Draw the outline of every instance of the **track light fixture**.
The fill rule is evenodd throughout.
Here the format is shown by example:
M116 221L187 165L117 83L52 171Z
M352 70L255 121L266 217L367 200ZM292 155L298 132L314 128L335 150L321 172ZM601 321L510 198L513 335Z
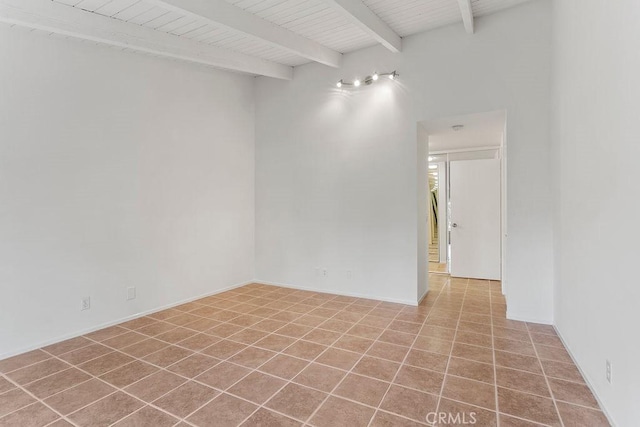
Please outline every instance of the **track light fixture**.
M336 85L339 89L345 86L349 86L358 87L362 85L369 85L376 81L378 81L381 76L387 76L391 80L395 80L399 76L397 72L395 71L388 73L381 73L375 72L368 76L363 79L356 79L351 82L347 82L342 79L337 82Z

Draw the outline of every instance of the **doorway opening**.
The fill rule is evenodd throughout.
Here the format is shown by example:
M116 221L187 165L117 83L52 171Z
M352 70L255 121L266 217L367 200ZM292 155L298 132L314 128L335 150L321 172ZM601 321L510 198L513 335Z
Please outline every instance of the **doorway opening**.
M454 277L499 281L504 279L503 259L504 241L506 229L505 219L506 139L506 111L481 113L421 121L423 139L428 148L427 160L428 213L427 218L428 274L447 275Z

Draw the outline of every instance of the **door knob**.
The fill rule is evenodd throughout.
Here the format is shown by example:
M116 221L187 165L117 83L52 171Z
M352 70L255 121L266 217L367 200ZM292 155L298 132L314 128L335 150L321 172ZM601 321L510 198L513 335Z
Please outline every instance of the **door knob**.
M458 224L457 223L453 223L452 226L453 228L457 228L458 226Z

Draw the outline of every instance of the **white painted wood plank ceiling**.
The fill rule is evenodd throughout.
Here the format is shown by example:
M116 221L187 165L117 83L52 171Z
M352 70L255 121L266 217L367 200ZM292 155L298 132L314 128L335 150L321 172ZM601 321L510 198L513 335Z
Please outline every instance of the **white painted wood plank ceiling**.
M473 26L468 20L514 6L528 0L471 0L471 13L465 0L0 0L0 21L14 25L22 25L51 34L55 33L90 40L97 43L110 44L110 31L117 32L119 37L113 44L120 48L258 75L266 75L279 78L290 78L292 67L315 61L331 66L339 66L340 55L380 43L392 49L400 46L400 38L462 21L465 14L467 32L473 32ZM163 55L160 43L177 39L182 40L170 54ZM152 39L157 32L165 34L150 47L139 39L143 35ZM82 18L88 14L101 16L102 21L88 21L83 27ZM103 31L97 34L86 27L90 23L100 23ZM132 26L143 27L143 32L135 32ZM61 29L54 26L57 21L64 21ZM112 19L120 22L111 29ZM121 34L125 29L131 29L131 33ZM56 14L50 20L47 14Z

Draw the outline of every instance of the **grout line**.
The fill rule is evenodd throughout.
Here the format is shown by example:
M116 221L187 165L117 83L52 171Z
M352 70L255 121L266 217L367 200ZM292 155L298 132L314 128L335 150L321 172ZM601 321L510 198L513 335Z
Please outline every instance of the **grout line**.
M553 390L551 389L549 381L544 371L544 369L540 361L540 358L538 354L538 351L535 345L534 346L532 341L533 348L543 373L543 376L553 403L557 416L560 421L561 426L564 427L564 422L560 414ZM527 331L531 340L531 333L527 324Z
M496 426L500 427L501 423L500 419L500 415L498 393L497 361L496 355L495 340L495 331L493 321L493 311L492 296L490 291L489 296L490 305L489 303L491 326L491 331L492 349L493 363L494 385L495 410L496 418Z
M395 321L402 311L400 310L383 330L379 333L378 337L374 340L347 372L343 377L333 388L327 395L327 396L322 402L312 413L306 420L305 425L309 425L312 419L316 414L324 405L330 397L342 398L339 396L333 394L349 375L353 373L353 370L367 354L366 353L373 345L385 332L389 330L389 326ZM345 331L338 340L347 334ZM381 404L384 399L384 396L379 403L378 406ZM375 415L375 411L370 420L371 421ZM402 365L398 365L398 370L400 369ZM372 308L368 313L369 313L374 309ZM365 317L365 315L361 317ZM380 379L374 378L378 380Z
M464 303L466 299L469 285L469 280L467 279L465 290L460 305L460 309L451 349L449 355L447 363L445 368L445 372L442 386L439 394L438 401L436 407L435 412L438 413L442 399L443 394L449 367L455 346L458 329L464 308Z
M4 375L3 376L5 379L13 384L21 391L27 394L36 400L28 405L26 405L19 409L6 414L0 417L0 422L4 418L20 410L37 403L41 403L50 410L66 421L71 422L69 419L64 416L59 412L47 404L42 400L26 389L22 387L12 380ZM58 420L53 420L56 421Z
M85 336L90 342L85 346L79 347L68 352L62 353L58 356L52 355L51 359L58 359L71 367L78 369L83 372L86 372L77 365L72 365L69 362L62 360L59 356L62 356L97 343L113 350L126 355L122 350L150 339L157 339L157 336L162 335L161 333L154 336L150 336L142 333L145 336L141 341L132 344L118 350L103 343L110 339L130 332L141 334L137 330L156 323L164 323L174 327L165 333L179 328L184 328L195 333L189 337L174 343L170 343L162 340L168 346L140 357L129 355L134 360L111 370L100 374L101 376L127 365L134 361L140 361L148 363L155 367L157 366L160 369L125 386L126 388L140 381L142 381L150 376L158 373L161 369L185 379L186 382L169 391L162 396L168 395L187 382L192 381L196 383L202 384L222 393L227 393L224 390L220 390L203 383L201 383L194 378L187 377L168 370L169 368L194 355L203 355L207 357L212 357L212 359L220 361L210 368L195 376L201 375L221 363L225 362L246 368L248 367L230 361L229 359L249 348L256 348L272 352L273 350L263 349L255 344L270 335L284 336L276 333L280 329L292 324L308 327L311 329L301 337L287 337L295 340L288 346L278 352L274 352L273 356L254 368L248 368L249 372L229 387L226 388L228 390L236 384L246 378L248 375L257 372L283 380L277 376L257 370L279 355L286 355L300 360L304 360L308 364L294 377L285 382L285 384L277 391L269 397L271 398L277 394L286 386L292 383L296 376L298 375L314 362L323 366L328 366L315 361L330 348L338 349L357 354L358 352L352 352L349 350L334 346L341 339L346 336L353 336L347 333L356 325L373 327L381 330L377 338L371 340L371 343L366 350L363 350L357 362L348 371L336 367L329 366L334 369L337 369L344 372L343 378L337 384L307 420L307 424L324 404L332 396L372 408L372 406L333 394L357 365L366 356L382 360L398 363L395 361L389 360L383 357L369 355L366 353L378 342L394 346L403 347L389 342L381 341L380 338L386 332L402 333L402 331L390 329L389 326L395 321L399 320L398 317L406 313L416 314L414 310L416 307L409 307L402 304L397 304L401 308L394 308L395 314L393 318L388 317L379 317L388 321L388 323L384 328L363 324L361 322L366 317L372 315L372 311L384 304L388 304L380 301L372 301L376 303L372 305L368 304L357 304L358 301L369 301L363 298L349 297L348 299L351 302L335 301L341 296L320 293L311 291L291 290L291 292L281 292L283 288L268 286L268 285L257 285L261 287L263 286L273 290L265 291L256 296L248 297L253 292L254 286L248 285L244 287L233 289L220 294L205 297L195 301L184 303L176 307L165 309L160 311L176 310L175 316L171 316L161 320L151 317L155 312L141 318L148 317L154 321L149 325L141 326L136 329L131 329L124 327L122 333L110 337L102 341L98 341ZM427 307L428 310L417 334L415 334L412 344L409 347L402 362L400 362L393 379L389 382L389 385L370 420L370 424L380 410L385 413L390 413L405 419L410 418L381 409L380 407L398 374L403 366L413 366L406 363L406 360L411 350L415 349L415 344L425 326L434 326L426 324L430 318L438 317L437 314L443 310L450 313L455 313L454 310L449 310L451 302L445 307L437 311L437 313L433 313L433 310L440 307L436 307L436 302L438 302L442 295L456 295L461 294L463 296L458 310L458 318L450 353L443 379L443 384L438 402L438 408L444 386L444 378L446 378L450 359L452 358L453 344L454 344L464 309L464 303L468 297L470 302L477 297L485 299L485 292L468 292L468 280L464 292L449 292L445 293L445 289L447 285L442 285L438 292L436 299L430 306L419 306L419 307ZM335 317L341 313L348 312L347 310L349 306L359 306L363 308L358 311L359 318L355 323L353 320L349 321L342 320L350 324L350 327L345 332L330 331L341 334L329 345L317 343L303 339L309 333L316 330L327 330L320 327L330 319L336 320ZM256 330L265 333L266 335L256 341L248 344L246 343L241 343L245 347L224 359L220 359L201 352L225 339L237 343L230 337L247 330ZM155 365L141 358L149 356L158 352L165 350L169 345L188 350L190 354L179 360L172 362L170 365L162 366ZM312 342L326 347L323 351L310 361L292 355L289 355L282 352L299 342ZM336 311L331 316L323 319L323 322L316 327L295 322L306 316L314 316L310 312L320 308L327 308L325 305L332 302L334 303L345 304L342 308L328 308ZM111 387L115 388L115 391L104 397L96 400L81 408L77 409L74 413L81 410L87 406L89 406L120 391L142 402L144 405L136 411L128 415L125 418L147 406L150 406L170 415L175 418L181 418L150 403L147 403L127 392L123 388L113 386L100 378L87 372L91 377L89 380L79 383L57 393L60 393L90 381L95 378ZM254 325L266 320L277 320L272 317L284 312L296 314L297 316L290 320L282 321L284 325L274 331L265 331L265 330L253 329ZM180 343L191 338L196 335L203 334L216 340L213 344L197 350L180 346ZM192 311L205 307L213 308L221 313L228 312L235 315L224 321L191 313ZM242 328L229 336L221 337L208 334L207 332L224 324L233 325ZM187 326L203 319L209 319L219 323L209 329L203 330L192 329ZM165 321L178 316L189 315L199 318L182 326ZM250 325L239 325L230 322L242 316L253 316L262 318L259 321ZM493 305L491 292L488 293L489 298L489 314L490 324L493 332ZM274 311L270 316L264 317L265 315L255 315L250 313L259 310L260 308L268 308ZM300 304L309 306L308 312L298 312L289 310L293 307ZM247 306L254 305L251 302L254 301L260 303L259 300L271 300L267 303L261 302L263 305L255 305L256 308L249 312ZM218 394L192 413L183 418L184 420L221 395ZM197 302L208 298L214 301L217 306ZM194 304L194 307L188 310L177 309L177 307ZM281 308L267 307L278 302L285 303L284 306L280 305ZM248 416L250 417L267 403L269 399L261 405L254 412ZM83 364L101 357L106 356L106 354L95 357L94 359L87 360L82 362ZM43 362L44 360L25 366L18 369L22 369ZM330 298L317 298L317 295L328 295ZM296 301L291 301L291 297L296 296L297 294L303 294L296 298ZM495 348L493 349L494 354L494 376L495 376ZM316 389L312 387L299 384L301 387ZM218 295L231 294L231 298ZM238 308L244 311L233 311L233 308ZM16 384L18 389L24 390L22 386ZM312 304L305 304L305 301L310 302L315 299ZM484 315L480 313L471 312L470 314ZM43 399L35 399L44 404ZM406 387L413 390L424 392L410 387ZM270 408L269 410L277 413L281 413ZM527 327L527 331L531 341L531 336ZM239 290L249 287L250 288L244 291ZM500 414L496 407L496 415ZM368 378L373 378L366 375L361 375ZM480 322L471 322L472 323L484 324ZM408 322L408 323L418 324L417 322ZM240 397L237 397L245 401L249 401ZM362 311L364 308L368 308L368 310ZM593 410L597 410L596 408L588 408ZM291 416L284 414L283 415L292 418ZM61 417L68 421L67 417ZM492 342L493 342L493 333L492 333ZM218 307L221 305L226 307ZM57 411L53 411L60 415ZM44 352L50 354L48 351ZM163 397L159 397L156 400ZM254 402L250 402L255 405ZM456 298L461 298L458 296ZM319 316L316 317L323 318ZM407 322L406 320L401 320ZM473 331L470 332L477 333ZM380 380L376 378L373 379Z
M441 289L428 312L423 322L421 327L404 357L399 368L391 381L389 386L383 395L374 414L368 424L370 427L375 417L380 409L380 405L383 403L399 373L402 366L405 366L407 357L414 348L416 342L421 335L420 334L425 327L431 315L432 310L435 306L442 294L442 289ZM445 374L443 372L443 385L444 383ZM406 366L412 366L411 364Z

